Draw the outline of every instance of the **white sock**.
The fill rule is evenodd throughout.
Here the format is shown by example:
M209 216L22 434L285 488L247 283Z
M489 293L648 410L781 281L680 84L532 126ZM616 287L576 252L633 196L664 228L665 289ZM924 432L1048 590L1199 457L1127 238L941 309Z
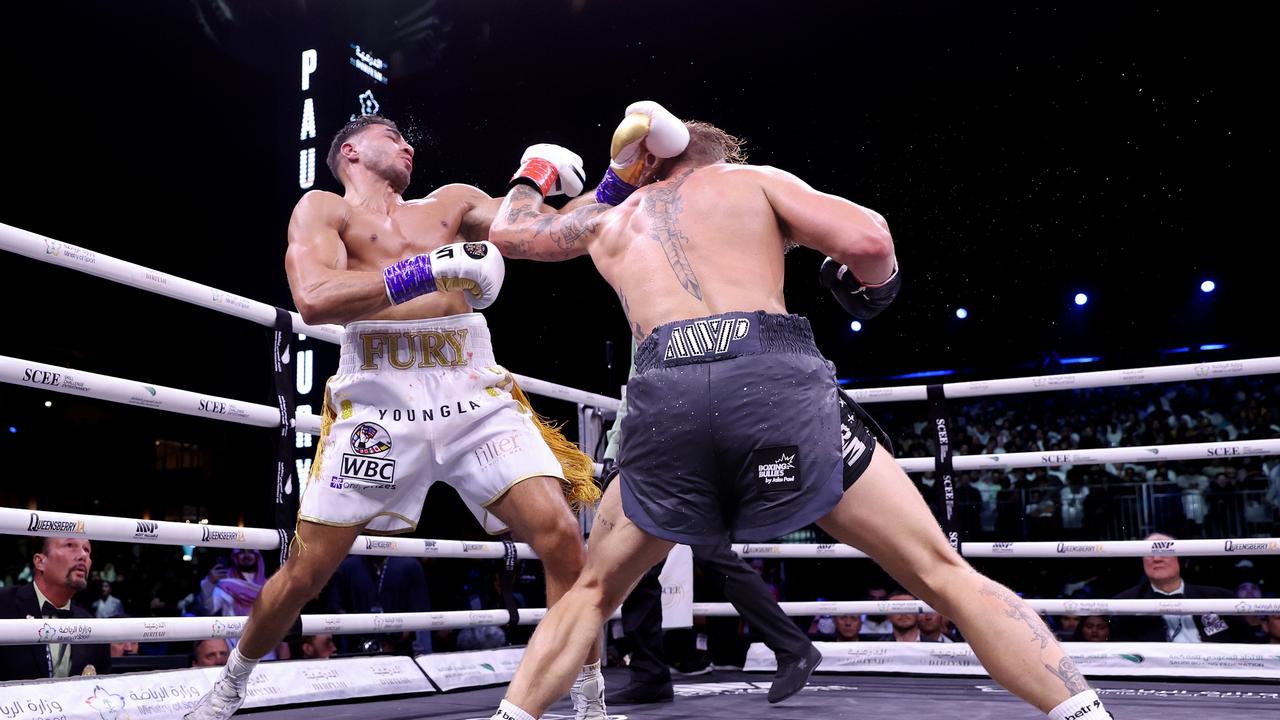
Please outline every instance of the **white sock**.
M1113 717L1103 706L1101 701L1096 692L1090 689L1073 696L1056 707L1048 713L1048 717L1054 720L1107 720Z
M601 664L599 660L594 663L583 666L575 682L575 687L583 681L601 674Z
M244 686L249 676L258 663L260 659L250 659L243 656L238 646L230 652L224 669L226 676L232 680L237 686Z
M493 716L493 720L537 720L534 717L509 701L505 699L501 701L498 711Z

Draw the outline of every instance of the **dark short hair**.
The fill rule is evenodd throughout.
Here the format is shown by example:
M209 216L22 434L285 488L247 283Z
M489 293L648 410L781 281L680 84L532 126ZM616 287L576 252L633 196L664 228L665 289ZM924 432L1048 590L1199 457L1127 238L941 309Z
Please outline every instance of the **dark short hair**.
M342 177L339 173L342 145L353 136L373 125L381 125L389 127L399 133L397 125L392 121L379 115L361 115L347 122L337 133L334 137L328 152L326 163L331 172L336 179L342 182Z
M679 160L691 162L699 166L722 162L737 164L744 164L747 159L743 140L709 123L693 120L684 122L690 134L690 142L685 151L679 156Z

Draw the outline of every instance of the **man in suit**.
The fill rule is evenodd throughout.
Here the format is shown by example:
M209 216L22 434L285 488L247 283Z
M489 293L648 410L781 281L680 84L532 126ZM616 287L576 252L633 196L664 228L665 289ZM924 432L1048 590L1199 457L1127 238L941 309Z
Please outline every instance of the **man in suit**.
M1197 643L1202 642L1252 642L1247 627L1238 616L1219 615L1215 613L1188 615L1136 616L1116 616L1112 618L1112 640L1116 641ZM1151 555L1143 558L1145 581L1117 595L1116 599L1206 599L1235 597L1228 589L1185 583L1181 575L1181 563L1177 557L1169 555ZM1144 539L1150 541L1173 541L1170 535L1155 533Z
M0 618L14 619L31 618L92 618L92 614L71 602L73 596L86 588L92 563L90 542L81 538L42 537L40 551L33 554L34 580L33 584L0 588ZM111 665L109 644L84 644L51 643L44 644L0 646L0 680L35 679L109 673Z

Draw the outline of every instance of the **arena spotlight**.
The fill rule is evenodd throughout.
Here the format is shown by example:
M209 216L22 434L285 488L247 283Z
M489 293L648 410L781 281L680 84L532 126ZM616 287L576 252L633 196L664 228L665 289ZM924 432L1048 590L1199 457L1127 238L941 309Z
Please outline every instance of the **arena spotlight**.
M863 328L861 321L855 320L850 323L850 327L851 331L855 332L860 332Z
M1077 292L1074 297L1074 304L1078 306L1084 306L1089 300L1088 295L1082 292Z
M964 319L968 317L968 312L966 308L961 307L956 309L955 313L956 317L960 319Z
M44 405L46 408L50 408L52 406L52 402L50 401L46 401L45 400Z
M1206 294L1211 293L1216 289L1216 283L1212 280L1207 279L1200 284L1200 288L1201 292Z

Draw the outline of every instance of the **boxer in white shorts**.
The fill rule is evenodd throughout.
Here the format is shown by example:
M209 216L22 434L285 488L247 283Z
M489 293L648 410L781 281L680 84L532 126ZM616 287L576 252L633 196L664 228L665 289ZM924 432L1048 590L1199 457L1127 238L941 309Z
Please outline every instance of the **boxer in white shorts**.
M503 283L504 265L496 247L486 241L500 201L468 185L445 185L420 200L403 200L413 166L413 150L389 119L365 115L348 123L335 136L326 162L345 189L344 195L312 190L300 199L290 220L286 269L295 305L307 322L346 325L340 370L327 387L321 447L302 496L297 533L290 558L261 590L239 643L211 690L186 717L201 720L228 718L241 706L252 667L287 633L305 603L320 592L361 532L396 533L415 529L429 485L437 481L452 484L491 533L509 527L515 537L530 544L543 562L550 606L572 586L584 565L584 551L579 525L565 498L586 503L598 498L588 458L557 433L536 421L510 375L494 361L484 318L470 311L491 305ZM598 644L586 655L573 696L576 720L605 720ZM548 169L545 160L531 163L540 178L559 177L555 190L572 197L582 191L581 159L563 150L560 164Z
M487 326L482 315L468 313L440 318L401 322L359 321L346 326L338 372L327 384L321 443L310 478L301 496L300 520L328 525L365 527L365 533L396 533L415 529L429 487L436 481L452 485L489 534L505 533L507 525L487 510L515 484L539 476L563 480L562 465L546 444L528 409L512 397L513 377L494 360Z

